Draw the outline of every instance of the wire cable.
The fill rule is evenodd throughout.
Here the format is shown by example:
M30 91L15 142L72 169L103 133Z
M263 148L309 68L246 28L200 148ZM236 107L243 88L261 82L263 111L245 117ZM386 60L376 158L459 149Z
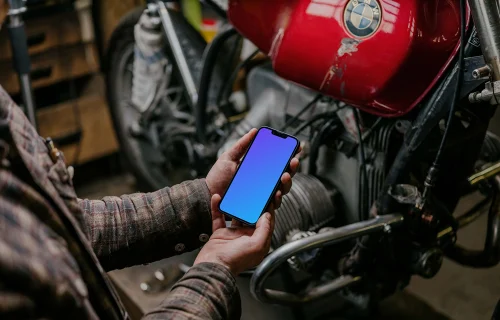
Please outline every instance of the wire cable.
M439 164L442 159L442 155L445 144L449 136L450 129L452 125L456 107L460 100L460 94L463 77L465 47L466 27L466 11L465 0L460 0L460 36L458 68L458 77L454 94L453 102L449 112L445 130L434 161L428 172L424 183L425 187L423 195L424 201L428 195L428 193L434 185L435 179L439 168Z
M335 118L329 119L331 120L326 120L316 134L311 144L309 155L309 163L308 174L315 175L317 174L317 170L316 161L319 154L319 150L326 135L337 128L337 126L333 126L334 122L338 120Z
M361 190L362 197L362 201L359 202L359 206L358 210L359 220L361 221L365 220L366 216L365 211L366 197L367 199L368 178L366 166L366 162L364 146L364 141L363 137L361 133L360 118L357 110L353 108L353 111L356 122L356 127L359 141L358 142L361 166L361 171L362 177L363 182Z
M304 123L291 134L293 135L297 135L303 131L303 130L312 125L319 120L335 116L335 112L327 112L323 113L316 115L309 120Z
M260 51L261 50L257 49L249 56L238 64L235 69L232 73L229 78L225 83L220 92L218 99L218 104L221 105L222 103L226 103L229 98L234 82L235 82L238 75L239 71L247 66L251 61Z
M281 131L283 131L289 126L292 124L303 114L310 108L314 105L321 99L322 95L320 94L319 94L310 102L298 113L293 117L287 121L283 127L282 126Z

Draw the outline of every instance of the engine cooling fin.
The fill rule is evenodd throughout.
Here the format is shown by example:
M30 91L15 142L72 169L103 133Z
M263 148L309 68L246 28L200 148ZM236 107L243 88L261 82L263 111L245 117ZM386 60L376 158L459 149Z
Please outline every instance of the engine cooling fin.
M388 153L391 140L391 136L394 130L394 126L393 123L389 123L378 128L365 143L367 181L368 185L366 189L362 187L359 196L360 203L365 197L362 193L367 191L366 202L363 207L368 209L375 202L379 195L380 190L382 190L385 180L387 169L386 157ZM361 173L359 176L359 182L361 186L364 182ZM363 170L360 165L359 171ZM366 211L362 214L365 215Z
M299 173L294 176L291 190L283 199L281 206L276 212L276 216L275 229L272 238L272 247L277 248L287 241L286 238L289 232L294 229L305 231L315 231L321 227L332 221L335 216L335 208L333 202L332 197L335 192L327 189L323 183L314 176Z

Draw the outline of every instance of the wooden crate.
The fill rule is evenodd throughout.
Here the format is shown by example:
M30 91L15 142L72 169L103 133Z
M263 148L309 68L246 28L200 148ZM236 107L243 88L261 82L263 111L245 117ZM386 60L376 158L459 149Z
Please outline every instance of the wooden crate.
M39 88L62 81L96 72L99 68L99 62L96 47L92 42L87 44L80 44L69 47L62 47L42 53L31 58L32 65L31 72L32 82L33 88ZM18 74L14 71L11 61L5 61L0 63L0 83L9 94L15 94L19 92Z
M38 132L43 137L50 137L56 139L72 134L81 130L82 132L82 137L80 142L71 145L63 146L60 148L64 153L68 164L79 164L105 156L118 151L118 145L107 104L103 96L99 95L89 95L78 99L45 108L37 112Z
M29 53L31 55L37 54L60 46L64 46L76 44L82 42L82 39L77 12L64 12L64 13L51 16L34 19L29 21L25 24L27 36ZM12 58L12 53L7 28L3 28L0 32L0 60L8 60Z

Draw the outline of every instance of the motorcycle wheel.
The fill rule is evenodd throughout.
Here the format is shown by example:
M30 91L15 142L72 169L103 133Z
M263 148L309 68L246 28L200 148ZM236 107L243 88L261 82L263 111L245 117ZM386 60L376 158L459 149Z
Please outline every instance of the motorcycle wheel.
M106 87L108 101L123 160L126 166L136 178L138 186L144 191L155 190L178 183L184 180L194 178L192 171L192 164L186 164L186 154L180 154L176 149L178 145L166 148L158 146L162 139L154 139L138 137L131 133L131 127L139 121L140 113L129 103L132 89L132 70L134 55L134 27L145 8L141 7L135 9L122 18L111 37L105 59ZM199 84L202 68L202 58L206 43L204 39L185 19L180 12L171 11L172 19L183 50L195 81ZM209 93L209 102L216 97L221 82L222 84L221 68L216 67L212 79L213 84ZM172 79L180 88L178 99L185 99L184 89L180 84L177 68L173 65ZM173 64L174 59L168 56L170 54L167 49L167 56L169 63ZM173 157L176 157L175 163L171 163ZM155 126L162 126L160 122Z

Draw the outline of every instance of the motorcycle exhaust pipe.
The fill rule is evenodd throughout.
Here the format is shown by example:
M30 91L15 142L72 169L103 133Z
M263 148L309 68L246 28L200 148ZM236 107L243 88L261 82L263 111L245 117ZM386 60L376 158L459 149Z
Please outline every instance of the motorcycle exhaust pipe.
M500 174L500 161L495 163L488 166L483 170L474 174L467 179L470 186L472 186L476 185L482 181L484 181L499 174Z
M379 216L373 219L348 225L288 243L280 247L268 255L255 271L251 279L250 288L252 295L261 302L287 305L290 304L309 302L333 293L362 281L362 277L358 276L346 275L341 276L332 281L307 290L299 294L265 288L265 284L267 279L278 267L287 262L289 258L302 252L307 251L360 237L366 235L381 232L389 233L395 227L401 225L404 219L402 215L398 214Z

